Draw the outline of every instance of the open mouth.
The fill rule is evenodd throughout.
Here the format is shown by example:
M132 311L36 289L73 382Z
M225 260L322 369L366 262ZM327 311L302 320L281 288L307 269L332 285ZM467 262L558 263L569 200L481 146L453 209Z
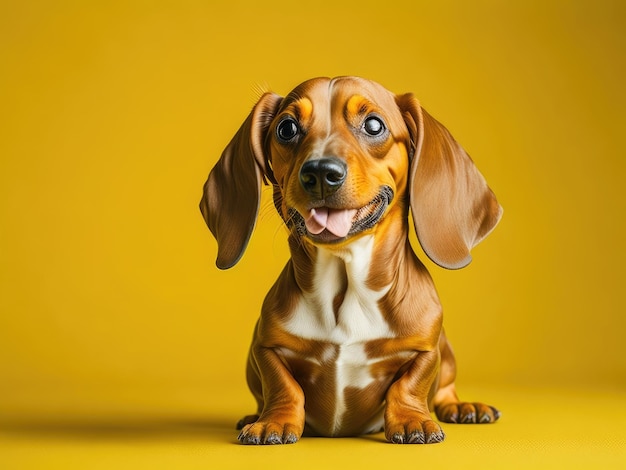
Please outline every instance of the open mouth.
M337 242L369 229L376 225L382 217L394 196L393 190L388 186L383 186L375 198L359 209L337 209L325 207L313 208L305 215L300 214L297 210L290 208L288 214L289 225L293 226L299 235L308 237L317 242L328 243Z

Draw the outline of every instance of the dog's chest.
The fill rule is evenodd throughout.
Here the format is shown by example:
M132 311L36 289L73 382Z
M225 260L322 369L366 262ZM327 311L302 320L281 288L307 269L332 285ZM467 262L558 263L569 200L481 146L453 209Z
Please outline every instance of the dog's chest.
M391 338L393 334L379 307L379 302L389 290L390 286L375 290L366 285L372 259L374 239L370 236L359 239L340 252L334 252L319 248L313 274L313 289L304 293L297 306L284 325L286 330L291 334L298 337L341 345L348 345L383 338Z
M316 346L297 350L281 348L281 352L303 388L307 402L307 421L320 432L334 435L345 431L358 420L364 420L359 426L371 425L373 429L379 426L381 408L385 391L397 372L415 353L410 350L389 355L376 352L371 346L375 340L390 339L395 336L378 303L389 292L390 286L377 290L368 287L367 279L372 258L373 242L372 237L364 237L350 244L350 249L340 255L322 250L318 253L313 280L315 288L304 294L284 327L289 334L299 338L306 344ZM354 399L354 394L364 394L365 399ZM310 354L311 349L317 353Z

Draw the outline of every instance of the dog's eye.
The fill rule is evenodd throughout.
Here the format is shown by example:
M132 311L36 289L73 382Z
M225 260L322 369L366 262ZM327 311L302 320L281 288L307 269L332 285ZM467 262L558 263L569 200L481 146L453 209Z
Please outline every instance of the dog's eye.
M378 117L374 116L370 116L364 121L363 125L363 129L368 135L373 136L380 136L385 130L385 126L382 120Z
M299 132L299 128L295 120L290 117L286 117L279 123L276 130L276 134L278 138L281 142L289 142L293 140L297 136Z

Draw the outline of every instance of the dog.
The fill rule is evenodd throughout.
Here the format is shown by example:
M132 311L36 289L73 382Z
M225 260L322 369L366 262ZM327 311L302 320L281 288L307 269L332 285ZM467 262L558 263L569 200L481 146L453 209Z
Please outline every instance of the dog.
M289 232L290 259L265 299L252 341L247 368L247 383L258 404L257 412L240 420L238 440L244 444L294 444L302 435L353 436L384 431L386 439L393 443L434 443L444 441L445 434L430 412L446 423L494 423L501 415L494 406L459 401L455 388L455 358L442 326L442 309L431 278L409 243L410 218L424 253L436 264L447 269L461 269L471 261L470 250L491 232L501 218L502 207L471 159L442 124L429 115L412 93L396 95L376 82L356 77L314 78L299 85L285 97L269 92L262 95L209 174L199 207L218 244L216 266L226 270L240 261L255 226L263 183L272 187L274 204Z

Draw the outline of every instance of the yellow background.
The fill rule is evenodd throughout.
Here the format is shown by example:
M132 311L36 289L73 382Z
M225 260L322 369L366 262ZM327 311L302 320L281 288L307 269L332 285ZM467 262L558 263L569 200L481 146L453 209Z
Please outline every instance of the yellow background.
M625 111L626 4L618 0L560 1L237 1L47 1L0 1L0 426L1 468L111 468L148 466L165 468L322 467L349 461L360 466L461 463L465 466L515 468L557 464L617 466L625 461L626 373L624 270L625 262ZM215 269L216 246L197 209L205 177L263 89L285 94L305 78L361 74L397 92L414 92L428 111L444 123L475 161L506 210L501 224L474 252L474 262L463 271L447 272L428 263L445 306L447 331L459 359L459 387L465 398L491 401L504 411L500 424L480 427L445 426L448 440L440 446L402 448L379 443L380 437L353 439L308 439L286 449L248 449L236 445L232 424L254 408L244 382L245 356L260 304L287 258L285 234L266 194L255 234L242 261L227 273Z

